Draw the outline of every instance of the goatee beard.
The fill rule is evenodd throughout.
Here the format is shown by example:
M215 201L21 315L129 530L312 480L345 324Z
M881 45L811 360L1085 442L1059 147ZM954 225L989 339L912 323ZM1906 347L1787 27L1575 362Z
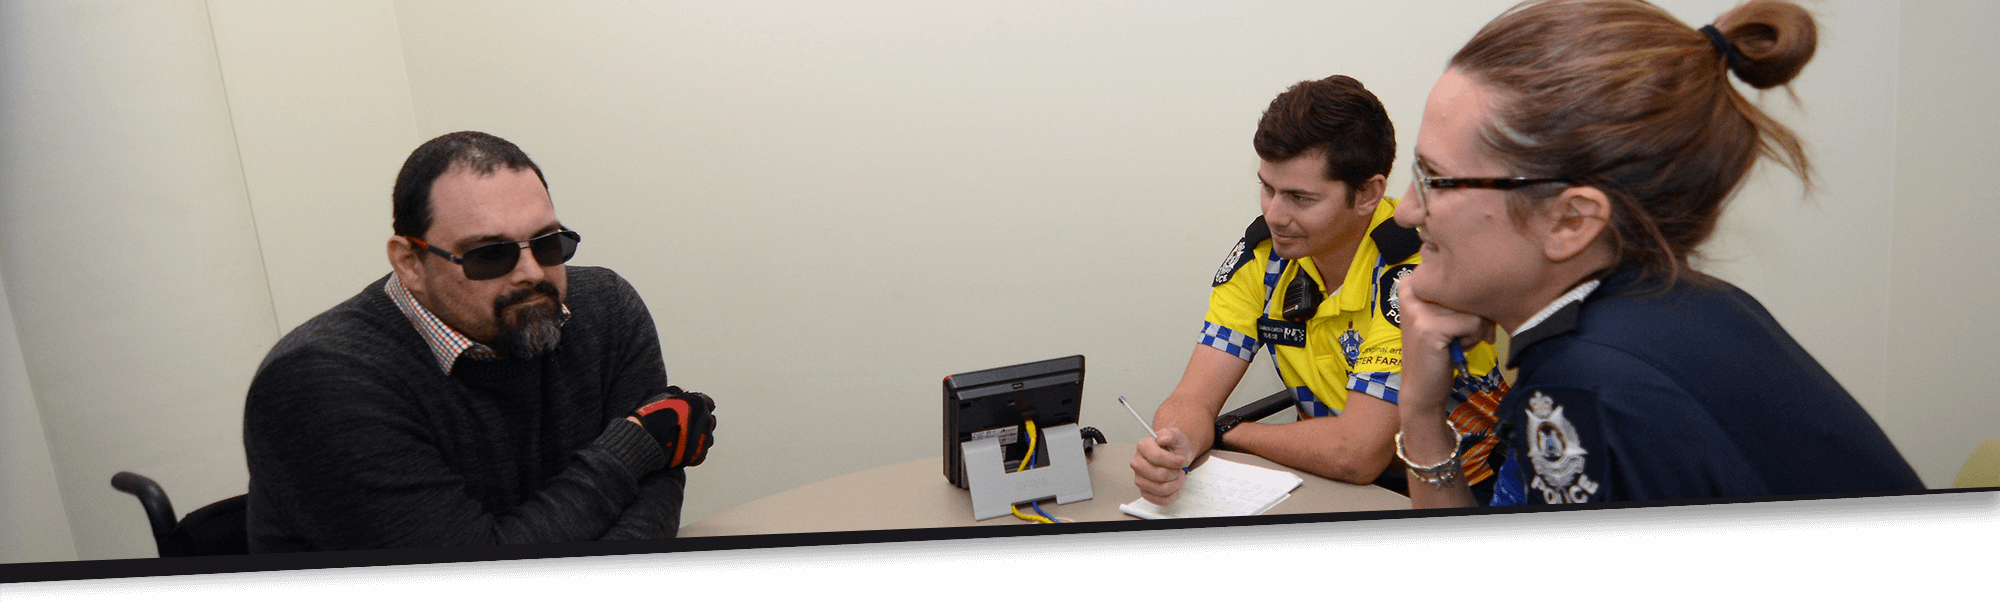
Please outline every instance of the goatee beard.
M544 281L534 287L498 298L494 302L495 319L498 329L496 340L497 350L504 356L512 358L531 358L541 356L556 349L561 339L562 314L559 291L551 283ZM549 302L529 304L515 309L511 313L507 310L514 305L533 301L538 296L546 296Z

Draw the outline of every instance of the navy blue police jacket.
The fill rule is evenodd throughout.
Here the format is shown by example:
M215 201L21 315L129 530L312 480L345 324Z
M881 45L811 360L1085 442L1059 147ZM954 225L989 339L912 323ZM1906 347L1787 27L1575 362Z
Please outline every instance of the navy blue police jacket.
M1508 364L1520 370L1518 380L1499 408L1501 442L1507 449L1494 505L1866 493L1923 489L1921 481L1868 413L1749 294L1723 281L1682 279L1664 291L1639 287L1633 270L1623 268L1604 277L1597 288L1513 336Z

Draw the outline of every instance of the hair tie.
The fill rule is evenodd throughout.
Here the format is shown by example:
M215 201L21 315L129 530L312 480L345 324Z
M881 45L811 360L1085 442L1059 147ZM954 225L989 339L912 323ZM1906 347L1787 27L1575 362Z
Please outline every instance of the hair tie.
M1726 57L1728 68L1733 72L1740 72L1746 57L1711 23L1702 27L1698 30L1708 37L1714 47Z

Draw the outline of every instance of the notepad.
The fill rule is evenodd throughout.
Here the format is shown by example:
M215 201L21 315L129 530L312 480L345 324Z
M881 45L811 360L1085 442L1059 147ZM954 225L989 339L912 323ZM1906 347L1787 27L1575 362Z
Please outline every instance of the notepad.
M1203 517L1223 517L1261 515L1290 497L1290 492L1302 484L1303 480L1293 473L1234 462L1211 456L1206 462L1189 473L1176 501L1166 506L1156 505L1141 498L1120 506L1123 512L1140 518L1157 519Z

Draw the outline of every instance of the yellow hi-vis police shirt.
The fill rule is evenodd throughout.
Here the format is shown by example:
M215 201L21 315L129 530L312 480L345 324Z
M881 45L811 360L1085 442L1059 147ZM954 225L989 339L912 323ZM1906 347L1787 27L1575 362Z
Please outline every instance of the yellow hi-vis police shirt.
M1368 230L1336 291L1321 282L1311 257L1289 260L1272 255L1272 244L1260 217L1217 271L1200 342L1250 362L1261 347L1270 350L1282 381L1292 390L1302 417L1337 415L1345 409L1348 391L1358 391L1395 403L1400 385L1401 352L1400 311L1395 282L1421 261L1413 246L1401 260L1385 261L1377 242L1379 228L1401 228L1391 221L1398 199L1385 197L1378 204ZM1282 318L1284 291L1298 277L1310 277L1326 299L1303 325ZM1497 355L1490 344L1482 343L1466 351L1467 367L1475 379L1498 380ZM1454 401L1464 401L1465 382L1455 384Z

